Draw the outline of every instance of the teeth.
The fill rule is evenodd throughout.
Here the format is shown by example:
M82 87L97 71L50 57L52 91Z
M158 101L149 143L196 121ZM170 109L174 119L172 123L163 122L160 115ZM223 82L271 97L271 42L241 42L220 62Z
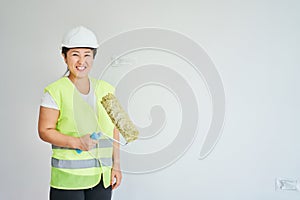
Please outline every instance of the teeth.
M85 69L87 67L81 66L80 66L76 67L76 68L81 71Z

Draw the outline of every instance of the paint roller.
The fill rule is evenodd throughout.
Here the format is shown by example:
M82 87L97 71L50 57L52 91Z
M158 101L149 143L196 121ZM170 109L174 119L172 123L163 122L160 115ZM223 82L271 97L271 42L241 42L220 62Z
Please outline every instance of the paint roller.
M101 103L110 118L112 122L117 128L123 137L125 139L126 143L122 143L109 136L101 132L97 133L93 133L90 137L95 140L98 140L103 135L116 142L122 145L125 145L138 139L139 132L133 123L130 119L126 112L125 112L117 98L111 93L106 94L108 95L102 97ZM81 154L82 150L76 149L77 152Z
M109 116L113 123L117 128L123 137L126 141L126 144L135 140L138 139L139 132L135 126L132 122L127 114L122 107L118 100L112 93L108 93L107 95L103 97L101 103Z

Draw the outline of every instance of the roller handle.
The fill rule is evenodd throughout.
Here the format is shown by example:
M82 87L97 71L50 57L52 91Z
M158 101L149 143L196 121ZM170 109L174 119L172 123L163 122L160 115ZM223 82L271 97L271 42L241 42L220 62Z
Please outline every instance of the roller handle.
M95 133L95 132L91 134L90 138L94 140L98 140L101 136L101 133ZM76 149L76 152L79 154L83 151L79 149Z

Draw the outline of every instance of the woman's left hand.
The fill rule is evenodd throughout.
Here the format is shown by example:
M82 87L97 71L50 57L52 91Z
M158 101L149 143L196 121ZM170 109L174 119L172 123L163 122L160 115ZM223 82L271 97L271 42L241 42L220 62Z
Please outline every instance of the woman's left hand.
M113 190L117 188L120 184L122 179L122 174L120 170L120 168L117 168L113 167L111 173L111 182L112 188Z

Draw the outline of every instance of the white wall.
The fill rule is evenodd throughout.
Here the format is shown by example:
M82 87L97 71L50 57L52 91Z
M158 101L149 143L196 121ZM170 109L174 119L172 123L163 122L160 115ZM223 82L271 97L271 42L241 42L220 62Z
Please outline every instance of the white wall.
M299 116L299 64L300 4L297 0L281 1L168 1L98 1L94 0L82 1L76 0L54 1L14 1L2 0L0 10L0 52L2 64L1 94L1 145L2 159L0 167L0 199L47 199L49 187L50 158L51 154L50 146L39 139L37 133L37 118L40 99L44 86L57 79L66 70L58 51L63 32L76 25L83 24L95 31L101 42L124 31L144 27L157 27L177 31L188 36L203 47L215 64L223 81L226 97L226 120L222 136L212 153L204 160L198 159L204 135L199 133L190 149L174 164L156 172L137 175L124 173L123 184L114 193L114 199L134 200L139 199L208 199L212 200L223 199L270 199L274 200L289 199L299 199L300 192L275 192L274 185L276 176L299 179L299 149L300 139L298 122ZM198 126L200 131L205 129L205 123ZM113 83L119 77L115 76L110 78ZM199 113L200 118L204 113Z

